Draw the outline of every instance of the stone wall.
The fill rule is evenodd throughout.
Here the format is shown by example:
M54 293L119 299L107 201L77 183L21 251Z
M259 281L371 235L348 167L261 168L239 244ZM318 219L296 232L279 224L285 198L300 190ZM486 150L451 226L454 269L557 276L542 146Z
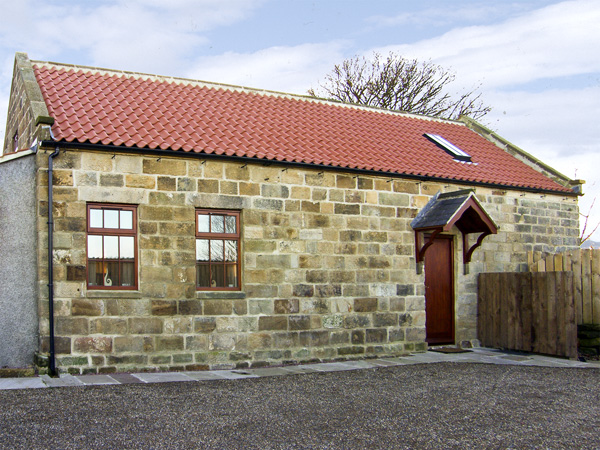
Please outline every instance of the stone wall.
M27 149L31 146L39 130L37 125L46 124L51 125L54 121L50 116L35 77L30 61L25 53L17 53L15 57L15 64L13 73L4 144L2 154L13 153L15 144L14 142L15 134L18 138L16 146L18 150Z
M21 153L0 158L0 253L1 257L0 272L0 367L20 367L31 366L37 349L38 331L37 298L37 250L36 212L35 155Z
M477 289L477 274L484 272L499 272L528 271L527 258L527 251L558 252L579 247L579 211L576 197L571 197L505 190L477 188L476 192L479 200L500 228L498 234L486 237L483 246L476 250L469 265L470 273L465 275L463 269L457 269L457 283L459 287L456 297L456 331L457 341L476 339ZM462 239L457 239L458 254L462 256Z
M56 343L59 369L74 372L109 372L129 370L182 370L255 366L314 360L328 360L398 354L425 349L424 277L415 271L414 236L409 222L436 192L459 189L465 186L356 175L264 164L249 164L197 159L68 151L55 158L54 171ZM463 275L461 241L456 233L456 340L476 338L476 272L519 269L527 261L526 250L576 246L578 242L577 204L574 198L477 188L477 196L502 230L475 252L469 275ZM110 202L138 204L139 291L95 291L86 289L86 202ZM242 210L242 292L197 292L195 288L195 207ZM40 244L39 269L41 351L47 351L47 272L44 247ZM47 191L47 155L39 154L39 243L46 243Z

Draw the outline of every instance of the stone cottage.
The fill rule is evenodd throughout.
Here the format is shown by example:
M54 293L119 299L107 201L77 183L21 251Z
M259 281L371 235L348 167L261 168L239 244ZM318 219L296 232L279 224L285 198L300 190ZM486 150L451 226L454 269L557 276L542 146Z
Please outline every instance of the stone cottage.
M138 370L192 370L258 366L399 354L426 349L428 344L455 343L477 339L477 274L486 271L518 271L526 262L527 251L577 247L580 182L569 179L472 120L451 121L285 94L183 79L35 61L17 53L0 174L0 367L49 362L51 370L86 373Z

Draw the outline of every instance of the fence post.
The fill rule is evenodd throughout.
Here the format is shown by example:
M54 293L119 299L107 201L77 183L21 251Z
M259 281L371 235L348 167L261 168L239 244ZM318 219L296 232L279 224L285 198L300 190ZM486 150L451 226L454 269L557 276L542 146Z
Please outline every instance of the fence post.
M582 252L581 264L582 270L582 312L581 323L592 323L592 292L591 285L592 281L591 272L591 254L589 249L584 249Z

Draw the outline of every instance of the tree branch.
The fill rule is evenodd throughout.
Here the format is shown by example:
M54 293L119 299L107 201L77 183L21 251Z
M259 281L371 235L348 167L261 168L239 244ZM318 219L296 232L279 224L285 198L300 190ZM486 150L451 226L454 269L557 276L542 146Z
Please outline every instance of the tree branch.
M448 93L448 85L455 81L455 75L430 61L422 62L406 59L390 51L385 59L378 53L374 53L370 59L358 56L346 60L335 66L332 72L325 77L325 81L316 89L309 89L308 94L315 97L323 97L340 101L432 116L455 119L462 115L466 115L478 120L491 111L491 107L485 105L481 100L481 94L476 92L477 88L454 96Z

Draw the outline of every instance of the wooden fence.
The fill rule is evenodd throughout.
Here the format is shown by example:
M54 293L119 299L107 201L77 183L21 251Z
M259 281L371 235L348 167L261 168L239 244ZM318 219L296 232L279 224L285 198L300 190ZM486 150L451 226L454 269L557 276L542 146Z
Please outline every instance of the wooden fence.
M539 252L529 252L528 257L528 264L530 272L572 271L574 278L574 287L573 292L577 313L577 324L600 324L600 249L574 249L563 253L546 255Z
M481 273L478 279L478 321L479 339L485 346L577 358L577 331L576 310L573 293L574 277L572 273L562 271L539 273L530 272L510 273Z

